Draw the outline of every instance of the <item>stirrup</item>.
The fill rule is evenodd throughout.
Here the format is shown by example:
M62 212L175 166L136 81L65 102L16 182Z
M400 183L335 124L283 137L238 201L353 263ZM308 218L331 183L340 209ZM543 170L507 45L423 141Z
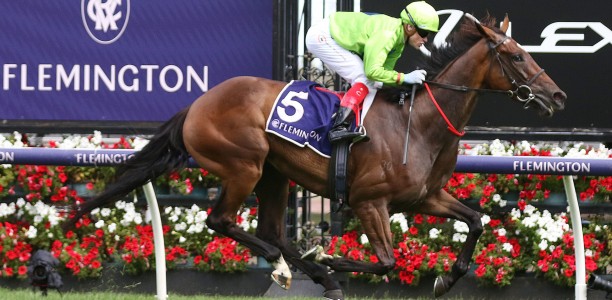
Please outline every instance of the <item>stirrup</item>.
M358 127L357 125L356 132L358 132L362 134L360 135L355 137L352 142L354 143L363 142L367 142L371 139L370 138L367 134L366 130L364 126L359 125Z
M366 139L365 141L369 140L369 137L366 136L365 129L363 126L358 126L356 131L350 131L347 127L343 126L339 126L338 128L334 128L329 132L328 137L329 141L333 144L346 140L352 140L352 142L360 141Z

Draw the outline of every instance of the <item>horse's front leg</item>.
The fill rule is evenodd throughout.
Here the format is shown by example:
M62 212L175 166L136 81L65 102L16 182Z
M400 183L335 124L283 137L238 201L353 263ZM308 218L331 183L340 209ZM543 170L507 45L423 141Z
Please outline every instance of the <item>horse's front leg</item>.
M449 291L452 286L456 283L458 279L465 275L468 271L470 262L478 240L483 231L480 214L465 205L442 189L440 192L431 196L414 208L414 212L440 217L450 218L465 222L469 228L469 232L465 243L453 266L450 275L439 276L434 283L434 293L435 297L439 297Z
M350 203L355 215L361 222L370 244L378 258L379 262L373 263L357 261L341 257L333 257L323 252L323 248L319 246L312 249L305 253L302 257L304 259L313 260L328 266L336 271L347 272L363 272L381 275L386 274L395 267L395 259L393 251L393 243L388 210L384 201L366 201L358 203Z

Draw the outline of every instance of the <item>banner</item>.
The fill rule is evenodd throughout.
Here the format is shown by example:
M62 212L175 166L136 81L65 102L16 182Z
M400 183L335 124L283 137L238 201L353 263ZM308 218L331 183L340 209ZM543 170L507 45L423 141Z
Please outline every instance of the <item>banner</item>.
M465 1L437 0L428 2L434 6L440 15L440 31L433 39L443 39L454 26L459 16L466 12L480 18L490 14L501 22L507 12L511 23L509 34L526 49L546 72L568 96L565 109L556 113L552 118L539 117L534 110L525 111L520 104L512 102L508 97L485 95L481 96L475 112L468 126L468 133L475 130L488 129L522 132L530 134L545 134L552 131L583 138L612 141L612 97L608 90L612 76L612 23L609 16L612 6L612 2L603 0L590 1L586 4L579 4L574 1L565 0L553 1L487 1L483 0ZM401 11L409 1L381 0L361 0L361 9L365 12L376 12L398 17ZM408 71L414 69L419 63L413 59L417 53L408 50L395 67L400 71ZM436 42L429 36L429 43Z
M75 120L98 121L164 121L218 83L235 76L248 75L272 78L273 1L267 0L186 0L178 1L156 0L137 1L123 0L80 0L24 1L9 0L0 2L0 104L0 120Z

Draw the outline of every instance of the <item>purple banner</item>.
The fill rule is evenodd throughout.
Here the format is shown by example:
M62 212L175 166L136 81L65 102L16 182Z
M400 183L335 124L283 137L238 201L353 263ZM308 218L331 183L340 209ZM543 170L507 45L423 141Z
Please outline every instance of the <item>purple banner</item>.
M155 0L140 1L122 0L57 0L53 1L0 1L0 82L1 120L77 120L100 121L164 121L218 83L235 76L248 75L272 78L273 0L177 1Z
M520 156L473 156L459 155L455 171L473 173L506 174L542 174L607 176L612 175L612 159L578 158L544 157ZM67 149L45 148L0 148L0 164L62 165L69 166L110 166L123 163L134 154L136 150L125 149L121 150L113 149ZM194 167L198 166L192 159L189 165Z

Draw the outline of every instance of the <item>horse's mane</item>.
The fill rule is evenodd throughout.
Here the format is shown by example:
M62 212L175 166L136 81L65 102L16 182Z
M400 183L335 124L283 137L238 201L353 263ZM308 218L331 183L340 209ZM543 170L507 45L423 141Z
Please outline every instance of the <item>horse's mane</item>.
M426 66L422 67L427 71L427 79L430 80L434 78L452 61L464 53L482 39L483 37L475 25L473 20L464 16L457 30L453 31L446 39L446 43L439 47L434 47L430 50L432 55L425 61ZM389 101L396 102L399 97L400 93L407 91L411 87L384 87L378 92L384 95ZM495 27L496 21L494 17L488 15L480 20L481 25L492 29L496 32L504 34L501 30Z

